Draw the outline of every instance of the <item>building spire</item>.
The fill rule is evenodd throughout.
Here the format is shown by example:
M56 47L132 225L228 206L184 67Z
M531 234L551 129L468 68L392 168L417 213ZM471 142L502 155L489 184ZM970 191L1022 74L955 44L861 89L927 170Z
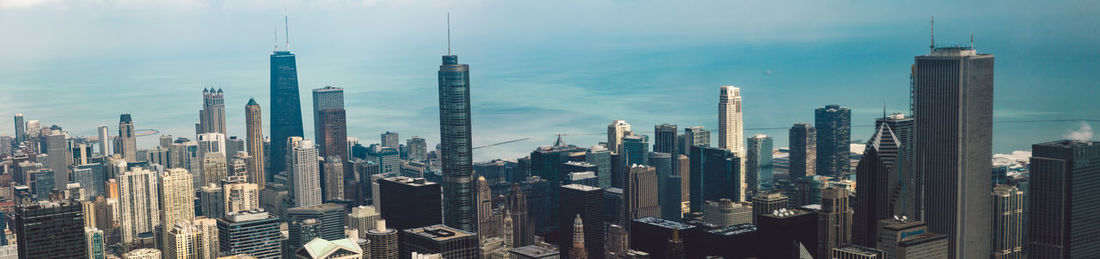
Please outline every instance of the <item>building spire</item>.
M451 54L451 42L450 23L450 15L448 11L447 16L447 38L448 56L452 55Z
M277 51L278 49L278 40L277 29L277 25L276 25L274 26L273 26L274 44L274 50Z
M930 51L934 51L935 50L934 33L934 16L932 16L931 19L931 32L930 47Z
M289 27L287 9L285 5L284 8L284 23L285 35L284 33L286 49L289 53L290 50L289 37Z

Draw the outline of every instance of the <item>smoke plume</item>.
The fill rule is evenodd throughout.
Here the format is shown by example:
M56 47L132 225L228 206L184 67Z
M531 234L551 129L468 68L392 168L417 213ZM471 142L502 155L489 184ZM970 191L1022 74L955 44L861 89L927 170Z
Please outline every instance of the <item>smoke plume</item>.
M1085 122L1080 122L1080 128L1070 132L1064 135L1064 138L1072 140L1081 141L1088 141L1092 139L1094 134L1093 135L1093 130L1089 124Z

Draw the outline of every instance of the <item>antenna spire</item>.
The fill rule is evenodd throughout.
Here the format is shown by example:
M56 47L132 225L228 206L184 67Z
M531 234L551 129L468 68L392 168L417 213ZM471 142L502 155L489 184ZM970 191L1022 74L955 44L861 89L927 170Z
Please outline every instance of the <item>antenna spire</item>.
M277 29L277 25L276 25L274 26L273 26L274 44L275 51L279 50L278 49L278 42Z
M287 9L285 5L284 7L284 25L285 33L284 35L286 43L285 43L287 51L290 51L289 36L289 27Z
M973 32L970 36L970 48L973 49L974 49L974 37Z
M930 47L930 51L934 51L935 50L934 31L934 16L932 16L931 19L931 32Z
M450 15L448 11L447 16L447 38L448 56L452 55L451 54L451 42L450 23Z

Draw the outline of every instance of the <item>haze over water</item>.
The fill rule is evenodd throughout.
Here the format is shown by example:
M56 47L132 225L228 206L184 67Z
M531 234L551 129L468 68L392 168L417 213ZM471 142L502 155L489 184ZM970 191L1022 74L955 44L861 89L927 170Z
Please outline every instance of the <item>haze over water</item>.
M474 146L528 137L528 141L475 150L475 161L522 157L538 146L552 144L556 133L585 134L564 137L567 143L589 146L605 139L606 126L612 119L624 119L642 134L652 135L653 124L667 123L716 129L718 89L722 84L742 87L746 128L786 128L797 122L813 122L813 108L835 103L853 109L852 141L868 139L874 118L886 112L908 112L909 72L914 56L929 52L929 16L936 16L936 44L968 44L972 32L978 52L996 54L994 120L994 151L1030 150L1030 144L1062 138L1084 125L1078 121L1006 123L1033 120L1100 120L1097 89L1100 78L1100 17L1100 3L1088 1L984 1L962 4L947 1L926 1L919 3L838 2L799 4L800 9L755 2L703 1L690 3L645 1L385 1L333 1L288 1L290 48L297 56L306 137L312 138L311 89L331 85L345 88L349 136L360 138L363 144L376 143L382 131L396 131L404 139L421 135L432 147L439 142L436 70L447 50L445 13L452 12L453 49L461 63L470 64ZM251 96L268 112L269 59L276 30L283 49L283 4L272 1L0 1L0 116L9 118L18 111L47 125L58 124L74 135L94 135L96 125L107 124L114 136L120 113L132 113L137 129L154 128L165 134L193 138L203 88L213 86L225 90L229 134L244 137L244 105ZM786 147L786 129L745 131L745 135L764 133L775 137L775 147ZM154 146L157 137L142 137L141 146ZM0 128L0 134L12 135L11 121Z

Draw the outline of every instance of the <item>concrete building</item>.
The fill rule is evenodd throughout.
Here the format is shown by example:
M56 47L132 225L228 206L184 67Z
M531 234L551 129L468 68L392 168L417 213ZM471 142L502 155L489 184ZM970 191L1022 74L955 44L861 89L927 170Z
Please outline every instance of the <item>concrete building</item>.
M816 145L816 129L811 125L804 123L795 123L789 131L789 160L788 179L800 179L807 176L811 176L816 174L816 154L817 150Z
M118 177L121 209L120 213L121 217L120 221L122 242L127 243L137 241L139 235L147 233L151 235L157 227L161 226L160 203L156 172L134 167L131 171L122 172Z
M475 258L480 256L477 234L459 229L442 225L432 225L416 228L408 229L401 231L401 258L409 258L413 253L428 254L439 254L444 258Z
M159 198L162 207L161 214L161 224L167 228L170 228L178 223L191 221L195 216L194 187L193 189L192 175L184 169L175 168L165 170L165 173L160 176L159 186L160 194Z
M992 251L991 258L1006 259L1019 259L1024 258L1023 251L1024 232L1023 215L1025 200L1024 192L1016 187L1011 185L996 185L992 191L993 201L992 207L993 211L992 226L993 224Z
M949 254L947 236L942 234L931 232L926 223L919 221L908 220L907 218L891 218L879 221L879 237L877 246L884 254L884 258L895 259L938 258L939 259L948 258Z
M381 220L381 216L373 206L358 206L352 208L351 212L347 216L347 226L352 229L355 229L360 237L366 238L368 230L374 229L378 221Z
M744 202L734 202L729 199L721 199L717 201L706 201L703 211L703 218L704 222L715 225L719 227L726 227L739 224L749 224L753 223L753 206Z
M829 187L822 190L821 209L818 214L819 255L824 255L831 254L834 248L842 247L851 243L852 237L853 211L849 203L849 198L850 192L845 189Z
M367 232L367 237L370 242L370 253L372 258L377 259L399 259L399 238L397 229L387 228L386 220L378 220L375 228L371 229Z
M247 151L250 155L250 159L247 161L249 174L248 181L257 185L258 190L263 190L268 179L266 175L266 158L267 153L264 149L264 136L262 128L262 115L261 108L253 98L250 98L245 107L246 121L246 141Z
M288 160L288 169L290 196L295 207L305 207L317 205L322 203L318 154L313 141L299 137L290 137L287 144Z
M261 209L234 213L218 219L217 226L219 234L219 251L223 254L233 255L246 254L262 259L274 259L281 258L281 243L282 235L279 230L280 220Z

